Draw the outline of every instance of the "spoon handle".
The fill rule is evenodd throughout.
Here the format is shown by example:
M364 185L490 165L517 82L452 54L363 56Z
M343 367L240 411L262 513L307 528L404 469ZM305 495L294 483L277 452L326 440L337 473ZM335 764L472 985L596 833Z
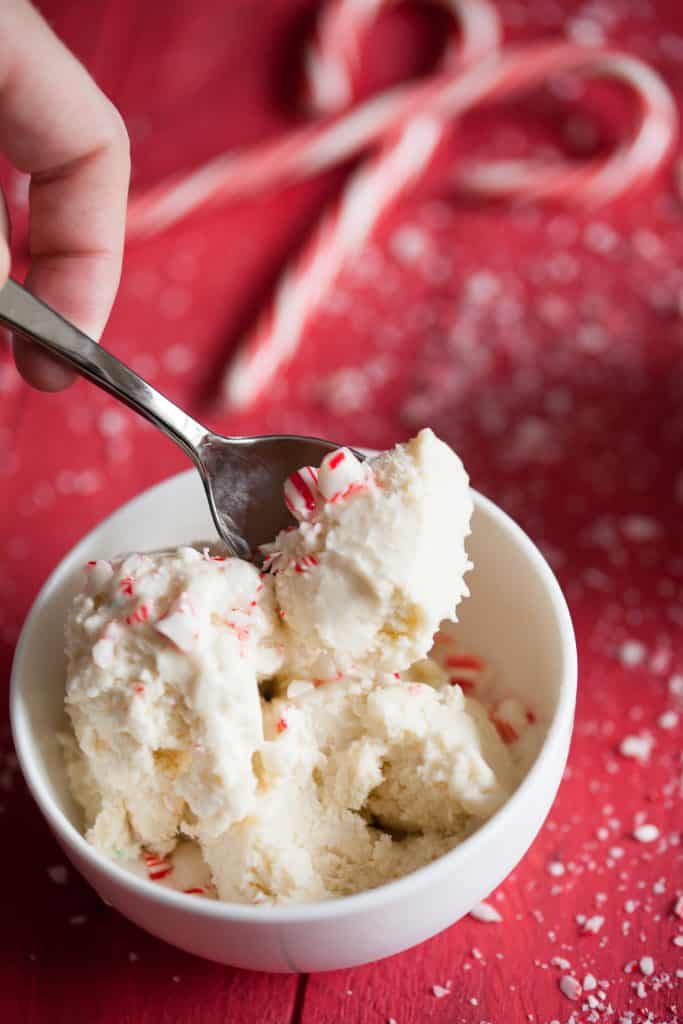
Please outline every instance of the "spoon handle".
M10 278L0 290L0 323L40 346L98 386L126 404L155 425L177 443L195 462L199 461L197 448L208 431L122 362L95 342L52 309Z

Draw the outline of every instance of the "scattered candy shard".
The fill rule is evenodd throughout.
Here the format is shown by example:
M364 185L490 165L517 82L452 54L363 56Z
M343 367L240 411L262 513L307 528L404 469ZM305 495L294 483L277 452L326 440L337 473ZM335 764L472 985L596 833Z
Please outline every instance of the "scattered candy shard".
M582 993L582 988L577 979L569 975L564 975L559 982L559 986L562 993L566 998L572 1001L577 1001L580 997Z
M503 921L502 915L492 906L486 902L480 902L473 907L469 912L470 916L479 921L486 923L499 923Z

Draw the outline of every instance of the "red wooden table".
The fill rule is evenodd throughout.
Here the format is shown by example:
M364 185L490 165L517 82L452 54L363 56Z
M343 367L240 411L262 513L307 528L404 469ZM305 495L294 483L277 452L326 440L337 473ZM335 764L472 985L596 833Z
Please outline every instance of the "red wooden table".
M683 205L674 165L641 195L597 212L463 205L441 180L428 184L382 221L371 243L315 319L295 360L262 402L239 417L222 409L216 382L241 330L264 299L279 267L340 185L342 169L312 183L194 217L157 240L131 246L105 343L175 398L222 431L293 430L383 447L429 423L461 453L475 484L517 518L546 551L568 595L579 640L581 672L576 730L565 781L550 818L526 859L491 899L503 920L489 925L469 918L418 948L376 965L306 978L260 975L208 964L165 946L118 917L65 864L18 774L6 723L0 738L0 869L4 880L0 934L0 1020L11 1022L304 1022L310 1024L440 1021L465 1024L556 1021L673 1022L683 1018L683 923L675 903L683 891L681 836L683 678ZM124 112L132 138L136 184L152 183L224 149L288 130L295 122L296 63L313 8L309 2L239 0L160 5L108 0L46 0L40 6ZM44 577L82 533L127 497L186 465L172 445L89 385L50 398L22 386L5 351L0 353L0 667L5 681L21 622ZM671 0L535 1L500 0L507 39L592 35L629 50L656 66L680 101L683 96L683 8ZM583 153L608 145L615 130L581 105L570 111L548 96L467 118L453 138L451 159L473 152L504 154L560 145ZM424 68L435 48L432 24L400 11L382 21L373 44L369 89ZM22 258L24 183L8 171L3 177L15 217L18 264ZM589 979L582 998L572 1003L559 987L564 975Z

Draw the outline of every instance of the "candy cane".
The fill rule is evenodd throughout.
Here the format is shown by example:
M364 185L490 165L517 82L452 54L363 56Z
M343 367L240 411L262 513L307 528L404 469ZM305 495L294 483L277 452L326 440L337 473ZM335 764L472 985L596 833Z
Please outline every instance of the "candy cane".
M337 111L351 105L356 100L356 86L355 77L359 72L366 39L381 8L397 0L331 0L321 10L314 35L305 57L306 85L310 107L318 114ZM437 0L436 5L443 7L457 19L462 33L459 41L449 37L443 59L444 66L472 64L497 49L500 43L500 23L495 8L488 3L477 0Z
M625 54L588 51L573 64L570 52L564 70L575 70L588 77L603 77L612 78L630 87L640 105L640 123L630 139L621 143L609 157L587 162L578 167L562 162L555 165L510 160L465 164L458 171L455 181L461 188L484 197L515 198L558 198L580 201L587 205L603 203L646 181L665 160L675 139L677 127L676 109L668 88L653 70L638 60ZM565 63L565 57L560 57L558 72Z
M163 230L200 207L260 194L264 189L307 179L363 151L373 143L402 129L408 116L415 114L415 99L421 88L412 83L391 89L342 114L329 115L325 106L321 107L318 121L285 137L249 148L221 154L190 174L175 177L131 198L128 210L127 234L129 239L151 235ZM499 43L499 24L495 9L487 0L440 0L459 21L461 31L459 49L447 48L445 58L452 63L455 52L460 53L461 63L472 63L495 51ZM337 17L346 17L347 6L355 10L365 6L374 14L384 4L394 0L338 0L332 4L326 30L318 42L325 45L325 58L332 65L339 62L340 55L333 47ZM331 73L319 50L317 60L320 67L319 78ZM317 100L319 87L309 93L312 102Z
M411 120L395 146L388 153L367 161L351 178L348 185L331 211L326 214L292 267L286 270L278 285L272 306L259 321L254 331L238 353L226 379L225 394L231 404L237 408L248 404L271 380L281 365L290 359L297 347L308 319L350 258L362 249L377 220L389 204L416 182L431 156L441 134L438 119L424 117Z
M365 38L382 6L393 0L332 0L324 7L306 61L309 105L321 116L317 122L287 137L245 151L221 155L190 176L173 181L132 200L129 212L129 235L156 233L202 205L243 197L283 183L301 180L379 143L379 152L352 175L342 195L282 279L271 307L239 350L225 382L226 395L233 405L244 406L258 396L271 380L279 367L293 356L309 317L346 262L362 247L381 215L422 177L445 131L445 122L480 104L505 100L566 71L621 80L632 89L641 108L638 129L609 156L577 165L561 161L550 165L526 161L469 162L452 177L455 187L485 197L559 198L588 204L606 201L649 178L664 161L675 138L677 118L670 92L655 72L631 56L564 44L542 44L498 54L499 22L489 0L438 0L461 24L460 44L450 39L443 58L443 68L426 81L399 86L354 107L356 83Z
M669 92L655 73L634 59L618 54L600 54L568 44L548 45L508 53L494 62L483 62L459 76L438 79L423 89L418 108L453 117L482 102L501 100L544 82L549 76L570 71L617 78L632 86L642 104L641 121L632 138L610 155L575 168L563 161L553 166L535 165L527 161L471 165L462 170L459 184L473 192L541 198L558 197L587 204L607 201L650 176L665 158L675 136L676 114ZM309 317L344 265L361 249L382 213L417 179L427 166L442 135L443 118L411 118L398 143L356 172L338 201L278 284L272 308L261 318L251 336L241 345L225 379L225 396L232 407L245 407L265 390L281 366L293 357Z

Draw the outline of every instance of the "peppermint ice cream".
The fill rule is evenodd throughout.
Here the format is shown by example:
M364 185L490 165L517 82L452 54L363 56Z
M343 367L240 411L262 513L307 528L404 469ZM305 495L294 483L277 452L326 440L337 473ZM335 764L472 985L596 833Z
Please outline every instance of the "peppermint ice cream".
M273 546L275 590L287 634L287 661L290 672L328 679L337 672L360 671L368 673L400 671L426 655L441 621L453 617L457 603L468 592L463 576L470 567L465 549L472 509L467 474L454 452L426 430L410 442L361 465L346 448L328 455L312 479L310 498L305 478L298 480L296 489L288 481L290 508L300 521L298 530L280 535Z
M241 903L305 902L356 892L400 876L446 852L490 816L511 793L524 771L534 725L516 701L495 699L481 661L461 651L446 624L430 654L440 624L454 621L457 604L467 593L464 575L470 567L465 546L472 509L467 476L457 456L427 429L410 442L362 463L346 448L329 454L319 468L305 467L285 483L285 501L299 523L267 546L264 569L198 546L89 563L68 619L66 707L74 730L64 747L72 789L84 812L87 837L96 847L160 884Z

